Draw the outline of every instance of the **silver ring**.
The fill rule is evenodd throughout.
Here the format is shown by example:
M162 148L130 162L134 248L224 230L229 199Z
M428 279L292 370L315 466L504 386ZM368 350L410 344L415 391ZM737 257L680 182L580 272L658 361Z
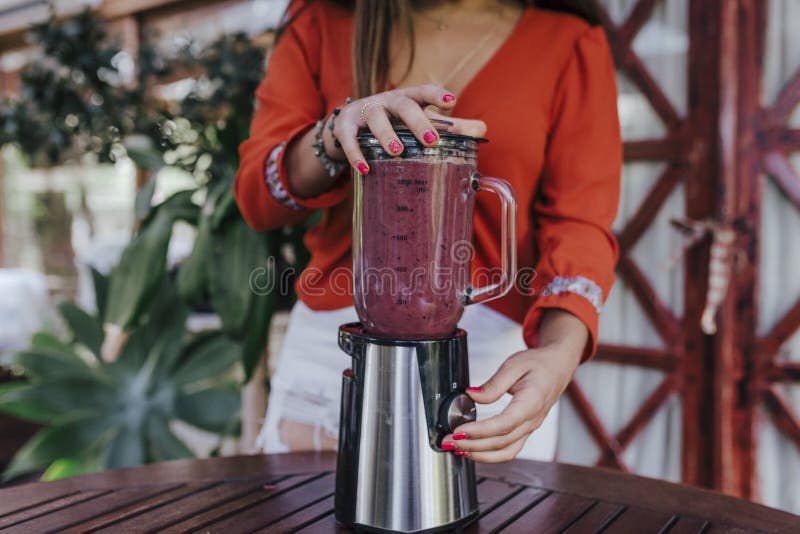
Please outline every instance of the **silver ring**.
M385 106L381 103L377 101L373 100L369 100L363 104L360 111L360 116L363 122L366 126L367 122L366 112L369 108L376 105L381 107L381 108L385 109Z

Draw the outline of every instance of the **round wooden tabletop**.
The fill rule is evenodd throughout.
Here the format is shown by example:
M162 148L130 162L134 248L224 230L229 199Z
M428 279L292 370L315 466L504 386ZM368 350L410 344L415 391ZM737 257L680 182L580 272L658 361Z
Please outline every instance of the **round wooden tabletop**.
M298 453L180 461L112 471L53 482L27 484L0 490L0 532L29 533L61 532L225 532L288 532L321 533L347 532L334 522L333 505L335 455L331 453ZM478 466L481 518L465 530L469 533L499 532L510 533L637 533L800 532L800 517L705 490L594 468L519 460L510 463Z

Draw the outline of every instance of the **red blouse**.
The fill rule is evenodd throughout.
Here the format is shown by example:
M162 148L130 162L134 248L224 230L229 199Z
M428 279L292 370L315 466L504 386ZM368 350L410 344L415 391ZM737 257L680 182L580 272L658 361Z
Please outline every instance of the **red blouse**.
M487 123L490 142L480 147L478 168L482 174L506 178L516 191L519 205L517 226L519 267L523 273L517 289L487 305L522 324L527 345L536 346L538 319L544 308L561 308L583 320L592 337L585 356L591 356L596 349L598 313L613 283L618 247L610 229L618 207L622 151L616 104L615 70L603 30L570 15L528 8L509 37L459 96L452 116L481 119ZM308 231L305 242L311 254L309 268L299 277L296 289L300 299L312 309L329 310L352 305L352 290L342 293L342 281L330 274L351 268L352 185L347 172L340 176L330 191L311 199L290 196L281 147L304 133L353 93L351 54L352 12L321 0L304 9L289 26L272 53L266 77L256 92L258 107L251 125L251 137L240 146L241 163L236 179L236 197L243 216L256 231L304 222L316 209L325 210L321 222ZM499 236L501 223L499 203L490 195L477 195L474 226L475 255L473 269L500 265Z

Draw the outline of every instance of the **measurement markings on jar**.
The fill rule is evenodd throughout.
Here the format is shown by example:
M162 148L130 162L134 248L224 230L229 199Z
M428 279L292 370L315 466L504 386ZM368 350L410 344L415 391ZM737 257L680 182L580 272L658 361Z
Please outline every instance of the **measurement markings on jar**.
M398 205L397 204L396 209L397 212L406 213L411 211L409 206L402 205Z
M424 179L415 179L414 181L414 185L416 188L416 192L419 193L424 193L428 191L428 180Z
M406 234L393 234L391 237L392 240L399 241L407 241L408 239L408 235Z

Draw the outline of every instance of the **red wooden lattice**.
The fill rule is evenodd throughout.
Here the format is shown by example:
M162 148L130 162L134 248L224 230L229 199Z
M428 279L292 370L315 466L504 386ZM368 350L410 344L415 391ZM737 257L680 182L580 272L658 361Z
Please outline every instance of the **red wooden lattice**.
M707 242L690 250L686 259L685 316L679 317L662 301L647 276L633 259L631 252L677 185L683 182L687 196L686 214L696 219L709 218L711 202L697 204L689 199L710 198L713 194L712 186L703 178L712 172L709 166L714 157L714 147L706 140L715 133L713 126L716 113L715 85L708 82L708 63L716 63L715 40L709 39L708 29L716 26L718 17L713 15L717 2L689 2L688 108L684 117L679 113L633 49L633 40L652 14L660 0L638 0L623 23L616 25L601 5L597 2L617 66L647 99L666 129L666 134L660 138L624 142L625 162L656 160L668 163L654 185L619 233L620 255L618 275L630 289L663 342L664 349L600 344L597 360L656 369L665 373L663 380L642 403L628 422L613 435L606 429L578 383L573 381L567 389L567 395L601 453L598 464L628 470L622 458L625 450L665 404L677 394L683 401L683 462L682 477L685 482L709 485L711 481L705 459L710 455L708 443L703 440L702 429L711 420L702 401L709 383L701 354L706 349L707 339L699 331L699 316L704 303L707 267Z
M736 0L728 15L730 26L727 38L738 51L739 63L732 65L729 75L731 91L735 93L730 113L734 120L737 143L729 177L724 183L732 191L727 205L729 213L741 222L739 246L742 267L735 274L733 292L729 299L727 314L732 334L720 343L718 357L728 385L718 388L719 393L736 400L729 410L731 425L729 439L722 441L718 479L721 487L730 492L752 498L758 497L755 458L757 444L756 421L758 408L764 409L778 430L800 450L800 416L780 389L782 384L800 382L800 363L780 361L778 355L783 344L800 329L800 298L764 336L757 336L759 242L762 205L761 175L767 175L794 206L800 211L800 176L788 160L789 152L800 151L800 129L789 127L790 116L800 103L800 68L791 75L773 102L763 105L761 99L762 66L766 28L766 2L759 0Z
M646 398L629 422L613 435L606 430L578 383L570 384L567 393L593 440L601 448L600 464L626 469L621 454L669 398L679 394L683 404L682 447L682 477L685 482L704 485L749 498L756 498L756 410L763 409L783 435L800 449L800 416L782 391L781 384L800 383L800 363L779 360L780 349L800 328L800 298L766 335L757 335L759 245L762 175L768 175L792 204L800 211L800 176L788 159L789 152L800 151L800 129L788 125L789 118L800 103L800 69L789 78L773 102L761 104L761 87L767 3L761 0L709 0L688 3L689 39L687 112L681 117L632 49L632 42L659 0L639 0L623 23L616 26L605 12L603 20L617 65L648 100L667 130L664 138L625 142L625 160L667 160L667 167L620 234L621 256L617 275L626 282L663 341L665 349L600 345L598 360L662 370L666 374L661 384ZM686 190L686 213L692 219L712 218L737 230L730 291L719 313L717 336L705 336L698 325L705 298L709 242L700 243L689 250L685 263L684 315L678 318L659 298L647 276L631 257L631 249L653 221L655 214L679 182Z

